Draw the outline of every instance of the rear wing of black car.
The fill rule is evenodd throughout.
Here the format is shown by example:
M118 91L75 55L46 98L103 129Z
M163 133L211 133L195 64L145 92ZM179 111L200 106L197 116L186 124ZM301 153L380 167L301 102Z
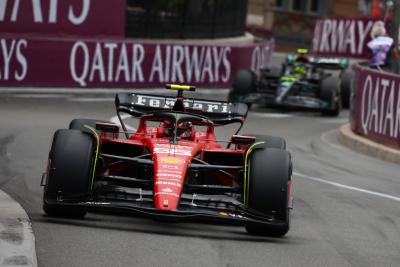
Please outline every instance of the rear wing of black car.
M344 58L324 58L314 57L310 59L311 63L315 65L318 68L332 70L342 70L347 68L349 64L349 63L348 59Z
M248 109L247 105L242 103L234 103L219 101L196 99L184 99L183 102L186 112L197 114L205 116L217 125L224 125L237 122L243 123L247 115ZM135 117L138 117L147 113L163 111L171 111L176 101L176 97L130 93L116 94L115 105L118 113L121 112L127 113Z

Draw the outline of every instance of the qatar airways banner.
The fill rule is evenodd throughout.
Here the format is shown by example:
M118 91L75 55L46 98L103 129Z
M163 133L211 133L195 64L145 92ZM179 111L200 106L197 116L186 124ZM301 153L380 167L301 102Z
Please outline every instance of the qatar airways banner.
M166 83L183 83L206 87L230 87L238 69L252 69L258 71L261 67L269 65L273 49L273 42L266 42L255 45L242 46L222 45L197 45L154 43L147 43L125 40L114 41L110 40L33 39L19 38L0 38L0 86L92 87L124 87L129 88L142 87L157 87L162 86Z
M125 0L0 0L0 32L3 34L10 34L44 36L85 36L89 38L105 36L113 36L124 37L125 17Z
M369 58L369 53L366 45L371 39L371 30L376 20L372 18L349 18L336 17L332 18L318 19L315 24L312 45L312 50L314 54L322 56L365 58Z
M353 104L352 129L357 133L373 140L394 146L400 147L400 76L378 71L356 65L354 67L355 73L354 88L355 88Z

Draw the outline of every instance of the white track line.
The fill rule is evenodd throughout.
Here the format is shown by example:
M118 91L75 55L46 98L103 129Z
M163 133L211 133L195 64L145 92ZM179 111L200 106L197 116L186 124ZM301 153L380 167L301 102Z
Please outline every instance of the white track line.
M322 183L327 184L338 187L347 189L372 195L377 196L384 198L389 199L400 202L400 197L398 197L378 192L364 189L356 187L350 186L345 185L331 181L322 179L320 178L310 176L296 172L292 173L296 176L299 176L310 180L315 181Z
M68 101L75 102L110 102L114 101L115 98L113 97L81 97L77 98L69 98Z
M11 97L18 98L26 98L33 99L31 98L40 99L50 99L59 98L63 98L70 97L65 95L59 94L15 94Z
M250 112L251 115L259 117L268 118L276 118L278 119L283 118L287 118L292 117L294 116L290 114L278 113L271 113L267 112L263 113L259 112Z

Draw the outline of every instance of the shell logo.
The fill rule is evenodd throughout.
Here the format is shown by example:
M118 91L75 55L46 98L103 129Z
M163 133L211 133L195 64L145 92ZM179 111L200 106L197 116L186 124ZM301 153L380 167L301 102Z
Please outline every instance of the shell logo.
M178 158L172 157L162 157L164 158L160 158L160 162L168 164L178 164L182 161Z

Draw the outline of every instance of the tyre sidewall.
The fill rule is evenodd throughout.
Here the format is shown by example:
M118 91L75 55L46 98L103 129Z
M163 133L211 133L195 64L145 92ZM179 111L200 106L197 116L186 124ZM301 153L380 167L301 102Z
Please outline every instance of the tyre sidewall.
M92 171L94 155L95 155L95 143L92 136L79 130L59 130L55 133L49 156L50 165L48 172L48 176L44 192L44 200L55 200L60 197L64 199L71 198L75 200L85 200L89 189L89 184Z
M268 216L272 215L279 220L288 221L288 182L290 181L291 173L291 163L290 154L285 150L273 148L264 148L260 149L255 149L252 153L249 161L248 172L248 182L249 186L248 191L248 198L247 203L248 207Z

